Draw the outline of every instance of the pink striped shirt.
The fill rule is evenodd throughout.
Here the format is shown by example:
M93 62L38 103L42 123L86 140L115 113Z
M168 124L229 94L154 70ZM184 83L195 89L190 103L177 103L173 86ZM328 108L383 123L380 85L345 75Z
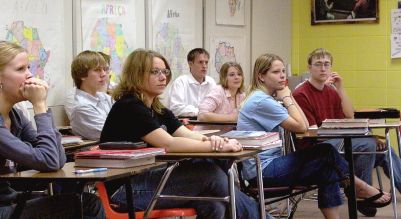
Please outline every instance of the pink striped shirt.
M199 114L204 113L211 112L221 114L230 114L236 111L238 111L238 109L240 105L245 98L245 93L237 93L236 98L231 96L229 90L225 89L220 85L217 85L211 90L209 94L207 94L201 103L199 107Z

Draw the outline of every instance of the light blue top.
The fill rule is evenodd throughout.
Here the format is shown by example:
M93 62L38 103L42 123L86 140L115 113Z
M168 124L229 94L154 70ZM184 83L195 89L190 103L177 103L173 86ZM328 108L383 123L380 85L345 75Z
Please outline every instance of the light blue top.
M248 97L240 110L237 125L237 130L248 131L257 131L278 132L280 124L289 117L288 111L272 97L261 90L255 91ZM260 160L261 158L262 169L266 168L271 161L277 157L281 156L281 148L275 148L259 153ZM243 177L248 180L256 177L256 166L254 159L250 159L243 162Z

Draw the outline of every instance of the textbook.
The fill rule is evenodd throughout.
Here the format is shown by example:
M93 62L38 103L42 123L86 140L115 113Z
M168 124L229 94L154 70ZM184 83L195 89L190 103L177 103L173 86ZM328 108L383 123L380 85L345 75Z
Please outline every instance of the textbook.
M350 135L357 134L357 135L370 133L369 132L369 119L327 119L322 122L322 124L318 129L318 135Z
M149 157L134 158L124 159L109 159L79 158L75 159L75 166L84 167L97 167L118 168L126 168L140 166L155 163L155 159L154 155Z
M242 131L232 130L220 136L238 140L243 146L245 149L247 145L248 146L254 146L265 147L270 143L280 140L280 137L278 132L253 131Z
M83 141L81 136L62 136L61 140L61 144L65 145L69 144L73 144L82 143Z
M278 147L282 147L282 140L275 140L277 141L270 142L264 145L243 145L243 149L252 150L265 150Z
M75 153L75 166L96 167L123 168L138 166L143 165L150 164L155 162L155 156L158 155L165 154L165 148L140 148L142 149L130 150L100 150L86 151Z

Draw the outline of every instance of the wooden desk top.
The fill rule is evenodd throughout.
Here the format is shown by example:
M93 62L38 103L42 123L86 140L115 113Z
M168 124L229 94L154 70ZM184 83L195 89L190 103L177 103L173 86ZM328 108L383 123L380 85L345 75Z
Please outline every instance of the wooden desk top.
M343 138L361 138L370 137L374 136L370 133L366 134L358 134L344 135L338 134L340 135L318 135L317 133L317 129L311 129L307 131L307 132L299 134L296 134L296 138L301 139L324 139Z
M237 124L237 122L210 122L195 120L189 120L189 122L188 120L189 124L193 124L198 125L198 124L213 125L232 125L236 126Z
M73 150L89 146L91 146L95 145L99 143L99 141L89 140L83 140L83 142L79 143L68 144L64 144L63 146L65 149L66 150Z
M369 123L369 128L393 128L400 127L401 125L401 121L394 121L396 122L392 122L378 123Z
M75 170L92 169L90 168L75 167L75 162L68 162L61 170L54 172L41 172L34 170L30 170L14 173L0 175L0 180L15 181L26 179L32 181L55 181L59 180L68 181L104 181L122 178L142 173L147 171L153 169L166 165L166 162L157 162L153 164L134 167L128 168L108 168L108 170L103 172L90 173L82 174L74 174L73 171Z
M203 158L224 159L232 159L236 160L244 158L253 156L260 152L261 151L255 150L242 150L244 151L237 152L233 152L221 153L217 152L197 153L167 153L163 155L157 155L156 158L158 160L174 160L188 158Z
M198 124L194 126L193 131L199 131L214 130L219 130L219 131L208 134L204 134L207 136L216 135L221 135L229 131L234 130L236 126L231 124L220 125L212 124Z

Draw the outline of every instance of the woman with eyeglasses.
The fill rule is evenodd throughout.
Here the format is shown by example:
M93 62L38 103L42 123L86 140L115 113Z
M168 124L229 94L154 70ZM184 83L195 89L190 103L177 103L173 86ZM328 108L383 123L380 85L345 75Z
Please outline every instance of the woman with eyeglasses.
M49 87L45 81L32 77L30 70L28 55L27 51L19 45L10 42L0 41L0 174L11 173L22 170L32 169L44 172L56 171L63 167L66 161L64 149L61 143L61 136L54 124L51 110L47 107L46 99ZM82 214L76 204L79 200L75 194L67 195L67 194L31 199L24 204L16 206L19 201L17 194L13 189L14 185L2 180L0 183L0 218L76 218ZM95 195L89 194L83 195L83 211L86 218L105 218L104 211L100 202ZM36 129L34 129L30 121L25 117L21 111L13 107L17 103L25 100L29 101L32 105L35 116Z
M224 139L217 136L207 137L189 130L179 122L172 112L161 104L159 97L163 92L171 78L170 67L165 58L158 53L150 50L138 49L131 53L127 58L124 64L120 83L114 91L113 95L116 101L111 110L105 123L101 136L101 142L112 141L128 141L132 142L145 141L149 146L165 148L166 152L232 152L239 151L243 148L236 140ZM225 196L229 193L228 189L227 174L212 162L202 161L184 161L173 171L162 194L200 196ZM165 170L163 167L162 169L151 171L133 177L133 195L136 210L145 210ZM222 202L187 201L159 200L154 208L189 207L196 208L197 218L225 218L226 204ZM258 204L236 188L236 206L238 218L259 218ZM122 208L126 208L125 187L119 187L111 197L112 203Z
M239 107L245 97L244 88L244 77L243 72L241 67L238 63L234 62L228 62L223 64L220 70L220 85L214 87L206 96L201 103L199 107L199 111L198 120L202 121L211 122L236 122L237 120Z
M264 187L281 186L308 185L318 185L318 206L322 212L325 218L339 218L339 210L338 206L342 204L342 197L339 182L349 178L348 165L344 159L335 148L328 144L319 144L304 150L298 150L283 157L281 148L274 148L258 153L261 159ZM263 54L255 62L254 69L249 92L243 106L240 110L237 125L237 130L277 132L281 128L288 130L295 133L304 133L308 128L309 124L303 112L293 97L290 90L286 85L286 75L284 62L279 56L272 54ZM380 191L355 177L356 196L365 199L365 203L383 207L391 202L390 193L380 193ZM255 162L252 160L247 160L243 162L243 176L253 184L256 182Z

